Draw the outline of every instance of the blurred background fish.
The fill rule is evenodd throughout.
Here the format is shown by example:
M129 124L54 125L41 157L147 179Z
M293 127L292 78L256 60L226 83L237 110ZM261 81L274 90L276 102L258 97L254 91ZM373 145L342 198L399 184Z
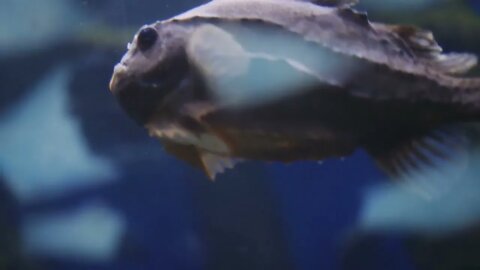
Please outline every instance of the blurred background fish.
M460 161L444 168L456 174L455 182L439 177L437 172L430 172L435 176L427 189L439 191L426 196L402 185L388 183L369 157L361 151L348 158L288 165L247 162L210 184L204 175L166 154L156 140L147 138L134 122L128 119L107 90L112 68L125 51L125 47L140 25L171 17L206 2L202 1L132 1L128 0L60 1L2 0L0 68L0 171L2 179L0 220L0 268L7 269L328 269L476 269L478 265L480 215L477 149L469 149L470 160L465 169ZM407 23L431 30L446 52L469 52L480 55L480 40L475 30L480 26L478 1L397 1L363 1L358 8L369 11L370 19L387 23ZM470 75L480 74L476 68Z

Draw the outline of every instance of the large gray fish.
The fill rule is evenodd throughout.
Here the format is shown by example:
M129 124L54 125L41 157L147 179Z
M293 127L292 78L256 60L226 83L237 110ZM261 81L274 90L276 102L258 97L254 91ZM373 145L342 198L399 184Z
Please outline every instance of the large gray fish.
M458 136L455 132L443 133L456 125L480 120L480 78L458 78L477 64L477 57L464 53L444 53L430 32L412 26L392 25L369 22L366 15L351 9L355 1L342 0L215 0L173 18L142 27L128 46L128 51L114 70L110 85L110 89L127 113L147 129L151 135L159 138L168 152L204 170L211 178L243 159L290 162L300 160L321 160L326 158L347 156L362 147L388 172L395 175L429 164L433 157L447 154L442 144L451 144L450 136Z

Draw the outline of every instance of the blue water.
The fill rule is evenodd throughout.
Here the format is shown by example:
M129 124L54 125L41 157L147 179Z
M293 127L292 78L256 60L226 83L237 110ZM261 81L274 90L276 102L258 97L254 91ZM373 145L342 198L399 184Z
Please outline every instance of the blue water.
M0 269L90 269L163 269L231 270L236 269L332 269L406 269L426 269L435 254L419 258L422 245L441 250L444 237L457 241L456 235L480 224L480 188L473 165L459 176L458 184L428 198L389 182L368 155L360 150L350 157L314 162L300 162L292 164L269 164L251 161L243 163L211 183L201 172L166 154L160 144L127 116L107 89L114 64L119 60L135 31L144 24L168 18L204 2L199 0L167 1L100 0L96 1L50 0L44 3L31 0L3 0L0 16L0 68L0 231ZM479 44L475 39L456 42L455 33L441 33L441 39L448 43L448 49L461 51ZM440 7L424 0L415 12L426 15ZM372 8L374 17L383 11L370 0L362 8ZM464 1L468 9L480 10L479 1ZM395 9L395 1L389 1L388 13ZM462 244L459 239L458 252L468 252Z

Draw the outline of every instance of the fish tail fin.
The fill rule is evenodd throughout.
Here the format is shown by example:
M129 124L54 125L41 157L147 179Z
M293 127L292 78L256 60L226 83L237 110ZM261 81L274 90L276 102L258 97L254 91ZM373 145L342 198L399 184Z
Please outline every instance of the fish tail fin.
M471 161L478 159L480 152L480 77L472 78L463 78L446 75L443 85L455 92L448 97L453 97L453 100L447 100L456 106L455 124L450 124L432 129L426 128L422 130L416 129L411 133L401 134L396 133L389 136L382 137L384 141L380 143L376 141L365 147L370 155L374 158L379 167L393 180L410 180L401 182L413 182L415 186L421 183L430 183L430 192L424 192L426 188L420 188L423 193L438 194L438 190L455 183L454 179L459 179L470 166ZM439 185L437 179L448 180Z
M391 179L401 183L406 184L410 188L424 196L430 198L440 195L450 190L461 179L469 167L472 158L476 153L480 153L480 123L471 123L469 124L457 124L426 132L415 134L407 134L404 136L391 136L391 139L387 137L380 142L377 140L376 142L366 146L367 152L373 157L377 164L387 175Z

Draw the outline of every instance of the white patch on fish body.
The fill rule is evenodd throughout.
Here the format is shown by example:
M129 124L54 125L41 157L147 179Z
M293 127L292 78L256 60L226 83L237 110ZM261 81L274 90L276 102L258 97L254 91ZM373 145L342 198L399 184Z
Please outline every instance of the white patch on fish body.
M232 35L212 25L207 24L198 28L190 37L187 47L187 52L191 59L197 66L201 66L205 75L213 76L217 78L224 77L234 77L239 75L245 73L249 66L250 59L244 49L235 39ZM214 64L207 65L201 65L206 62Z

